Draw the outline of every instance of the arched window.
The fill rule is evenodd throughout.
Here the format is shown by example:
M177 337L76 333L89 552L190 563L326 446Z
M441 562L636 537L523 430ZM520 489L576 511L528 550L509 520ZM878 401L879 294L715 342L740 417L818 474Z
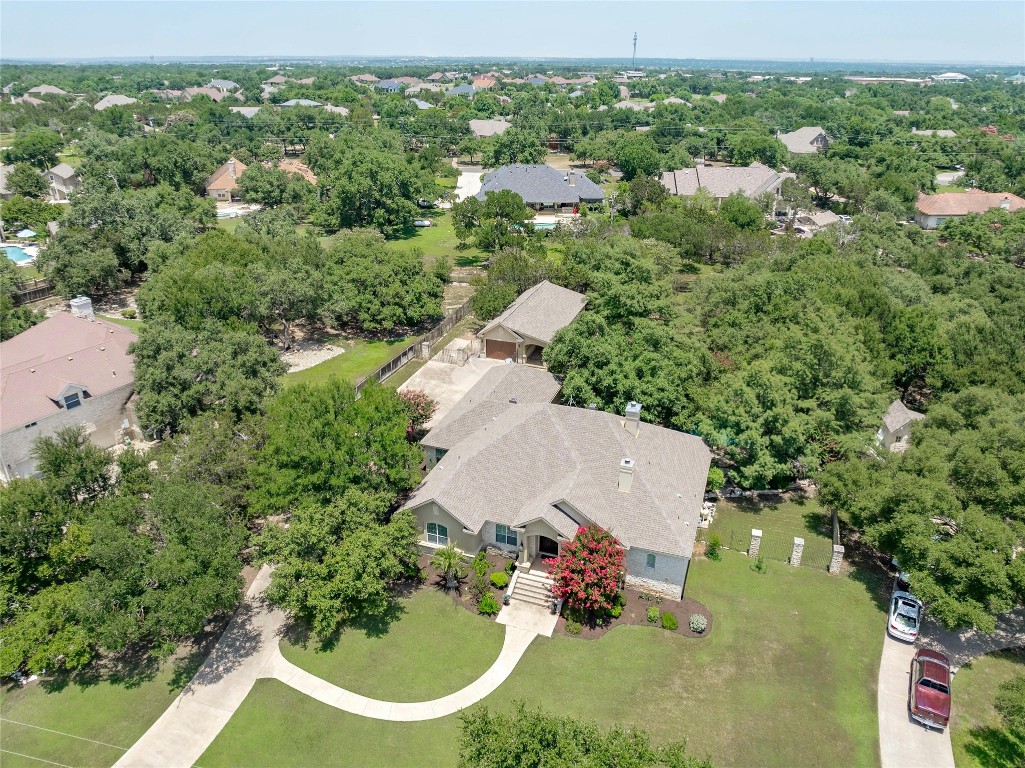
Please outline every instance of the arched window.
M435 523L428 523L426 528L427 532L427 539L429 543L443 545L448 545L448 536L447 527L443 525Z

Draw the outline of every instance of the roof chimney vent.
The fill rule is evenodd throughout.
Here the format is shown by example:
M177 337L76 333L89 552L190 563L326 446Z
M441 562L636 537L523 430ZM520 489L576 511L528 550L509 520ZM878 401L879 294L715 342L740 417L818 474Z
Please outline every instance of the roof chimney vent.
M619 470L618 489L620 492L629 493L631 489L634 469L634 460L629 458L623 458L620 463Z
M512 404L517 404L518 400L515 396L509 398L509 403Z
M1011 202L1009 196L1004 196L1000 203L1000 208L1004 210L1009 210Z
M597 410L597 405L594 403L589 403L587 407L589 411L590 410Z
M570 187L574 187L576 179L575 171L571 170L568 173L568 183Z
M642 404L631 400L627 405L625 413L625 420L624 425L626 430L636 437L638 436Z

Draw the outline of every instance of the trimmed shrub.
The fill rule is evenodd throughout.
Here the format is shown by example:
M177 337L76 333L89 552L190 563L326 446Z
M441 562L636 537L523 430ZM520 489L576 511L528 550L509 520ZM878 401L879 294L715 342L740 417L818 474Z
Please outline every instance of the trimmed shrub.
M764 559L763 555L759 555L755 562L751 566L751 570L757 573L764 574L767 572L767 564Z
M678 621L673 613L666 611L661 617L661 627L670 631L674 631L679 627Z
M660 621L660 615L659 610L657 606L650 606L647 612L647 620L649 623L656 624Z
M717 561L721 559L721 541L720 537L717 533L713 533L708 540L706 548L706 555L709 560Z
M418 575L419 580L422 582L426 582L429 577L429 572L425 569L420 569Z
M500 610L500 605L493 595L489 592L485 592L477 604L478 611L481 615L490 616L496 615Z
M492 573L490 577L491 584L498 589L504 589L509 584L510 578L504 571Z
M692 614L689 620L689 626L692 632L703 633L707 628L708 623L706 618L700 614Z
M579 635L582 631L582 624L575 621L567 620L565 627L567 633L574 635Z
M473 559L471 564L474 572L477 576L484 577L486 576L490 566L485 552L479 552Z
M623 594L619 593L616 597L608 614L610 618L615 619L620 618L623 612L626 600Z
M511 575L516 569L516 564L515 560L509 560L506 564L504 569L507 574Z
M137 311L133 308L127 308L121 311L122 317L129 319L133 319L137 317Z

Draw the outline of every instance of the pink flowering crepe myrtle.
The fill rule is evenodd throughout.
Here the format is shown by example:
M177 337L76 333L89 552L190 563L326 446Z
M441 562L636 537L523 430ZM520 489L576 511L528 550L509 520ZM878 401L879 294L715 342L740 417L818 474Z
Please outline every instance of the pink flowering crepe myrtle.
M545 561L551 568L549 574L554 582L552 593L556 598L565 600L570 606L592 612L604 612L612 609L625 573L624 562L624 551L621 544L607 531L598 527L579 527L572 542L563 546L559 556Z

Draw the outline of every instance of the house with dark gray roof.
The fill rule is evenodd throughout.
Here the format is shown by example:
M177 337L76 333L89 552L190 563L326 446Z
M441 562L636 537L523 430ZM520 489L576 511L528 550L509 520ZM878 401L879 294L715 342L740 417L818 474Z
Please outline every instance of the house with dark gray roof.
M905 406L901 400L898 399L892 402L883 416L882 425L876 436L877 442L884 448L892 452L901 453L909 446L911 426L916 422L925 419L925 414L911 410Z
M373 84L372 88L389 93L396 93L409 84L395 79L390 79L388 80L382 80Z
M642 405L630 402L625 417L597 410L538 402L520 402L520 388L505 386L506 403L489 402L486 392L465 412L448 414L431 434L447 429L467 433L446 451L405 505L417 518L422 548L427 552L451 545L470 556L488 546L516 556L518 577L543 568L545 558L555 557L581 528L595 526L608 530L625 550L626 582L633 587L679 599L683 592L698 529L711 454L701 438L640 421ZM494 392L503 387L486 377L466 397L475 396L478 389ZM533 395L542 400L547 392L541 388Z
M472 85L464 84L449 89L445 92L447 96L466 96L472 98L476 92L476 90Z
M601 203L605 197L601 188L585 176L573 170L561 171L544 164L515 164L504 166L485 176L480 190L477 194L478 199L484 200L488 192L508 190L519 194L526 204L536 210L552 210L577 209L581 203Z
M522 293L507 309L478 331L477 336L483 343L485 357L492 359L508 359L516 362L542 366L541 354L545 346L550 344L557 332L571 323L583 309L588 299L584 295L545 280Z

